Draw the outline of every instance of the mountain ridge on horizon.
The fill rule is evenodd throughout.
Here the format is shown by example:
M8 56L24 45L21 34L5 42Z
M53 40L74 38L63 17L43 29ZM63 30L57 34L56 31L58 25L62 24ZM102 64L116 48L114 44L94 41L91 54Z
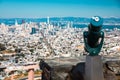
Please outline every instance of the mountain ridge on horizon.
M13 24L15 23L16 20L20 25L24 19L24 22L38 22L36 23L43 22L47 22L47 17L45 18L0 18L0 25L1 23L10 24L8 23ZM75 22L73 23L80 22L85 23L90 21L90 18L80 17L49 17L51 23L52 22L57 22L55 21L60 22L67 22L65 21L70 22ZM103 18L105 23L120 23L120 18L110 17L108 18Z
M46 18L49 17L49 18L91 18L91 17L80 17L80 16L61 16L61 17L60 16L49 17L48 15L47 17L10 17L10 18L7 18L7 17L0 17L0 19L20 19L23 18L23 19L41 19L41 18ZM116 17L116 16L110 16L110 17L102 17L102 18L120 18L120 17ZM100 17L101 17L101 16Z

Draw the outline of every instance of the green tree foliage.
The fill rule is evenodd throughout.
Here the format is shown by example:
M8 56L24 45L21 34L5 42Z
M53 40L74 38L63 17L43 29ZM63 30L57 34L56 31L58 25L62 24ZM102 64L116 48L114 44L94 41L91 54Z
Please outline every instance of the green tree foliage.
M6 49L5 45L0 43L0 51L2 51Z

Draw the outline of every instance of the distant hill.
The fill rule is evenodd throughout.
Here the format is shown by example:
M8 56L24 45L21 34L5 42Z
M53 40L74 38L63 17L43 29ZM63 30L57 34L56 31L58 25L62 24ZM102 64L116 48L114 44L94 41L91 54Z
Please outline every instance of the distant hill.
M17 20L18 24L21 24L23 21L24 19L24 21L29 23L30 22L38 22L36 23L43 22L47 22L47 18L0 18L0 24L3 23L7 25L14 25L15 24L15 20ZM66 21L77 23L77 22L88 23L90 20L90 18L78 17L51 17L50 20L50 22L68 22ZM117 18L112 17L108 18L104 18L104 23L120 23L120 18Z

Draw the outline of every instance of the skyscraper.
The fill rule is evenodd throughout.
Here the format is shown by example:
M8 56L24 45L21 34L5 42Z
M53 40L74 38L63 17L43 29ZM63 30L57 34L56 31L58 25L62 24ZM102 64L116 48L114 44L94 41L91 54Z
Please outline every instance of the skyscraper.
M49 24L49 15L47 18L47 24Z
M36 32L36 27L35 29L33 26L32 31L30 34L35 34Z
M18 26L18 23L16 19L15 22L15 26Z

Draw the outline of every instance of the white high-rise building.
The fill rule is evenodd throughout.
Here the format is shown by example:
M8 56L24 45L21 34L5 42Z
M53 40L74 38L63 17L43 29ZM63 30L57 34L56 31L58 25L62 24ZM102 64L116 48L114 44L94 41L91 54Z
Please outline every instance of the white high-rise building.
M15 22L15 26L18 26L18 23L16 19Z
M69 30L70 26L70 22L67 23L67 27Z
M47 24L51 23L49 21L49 15L47 18Z

